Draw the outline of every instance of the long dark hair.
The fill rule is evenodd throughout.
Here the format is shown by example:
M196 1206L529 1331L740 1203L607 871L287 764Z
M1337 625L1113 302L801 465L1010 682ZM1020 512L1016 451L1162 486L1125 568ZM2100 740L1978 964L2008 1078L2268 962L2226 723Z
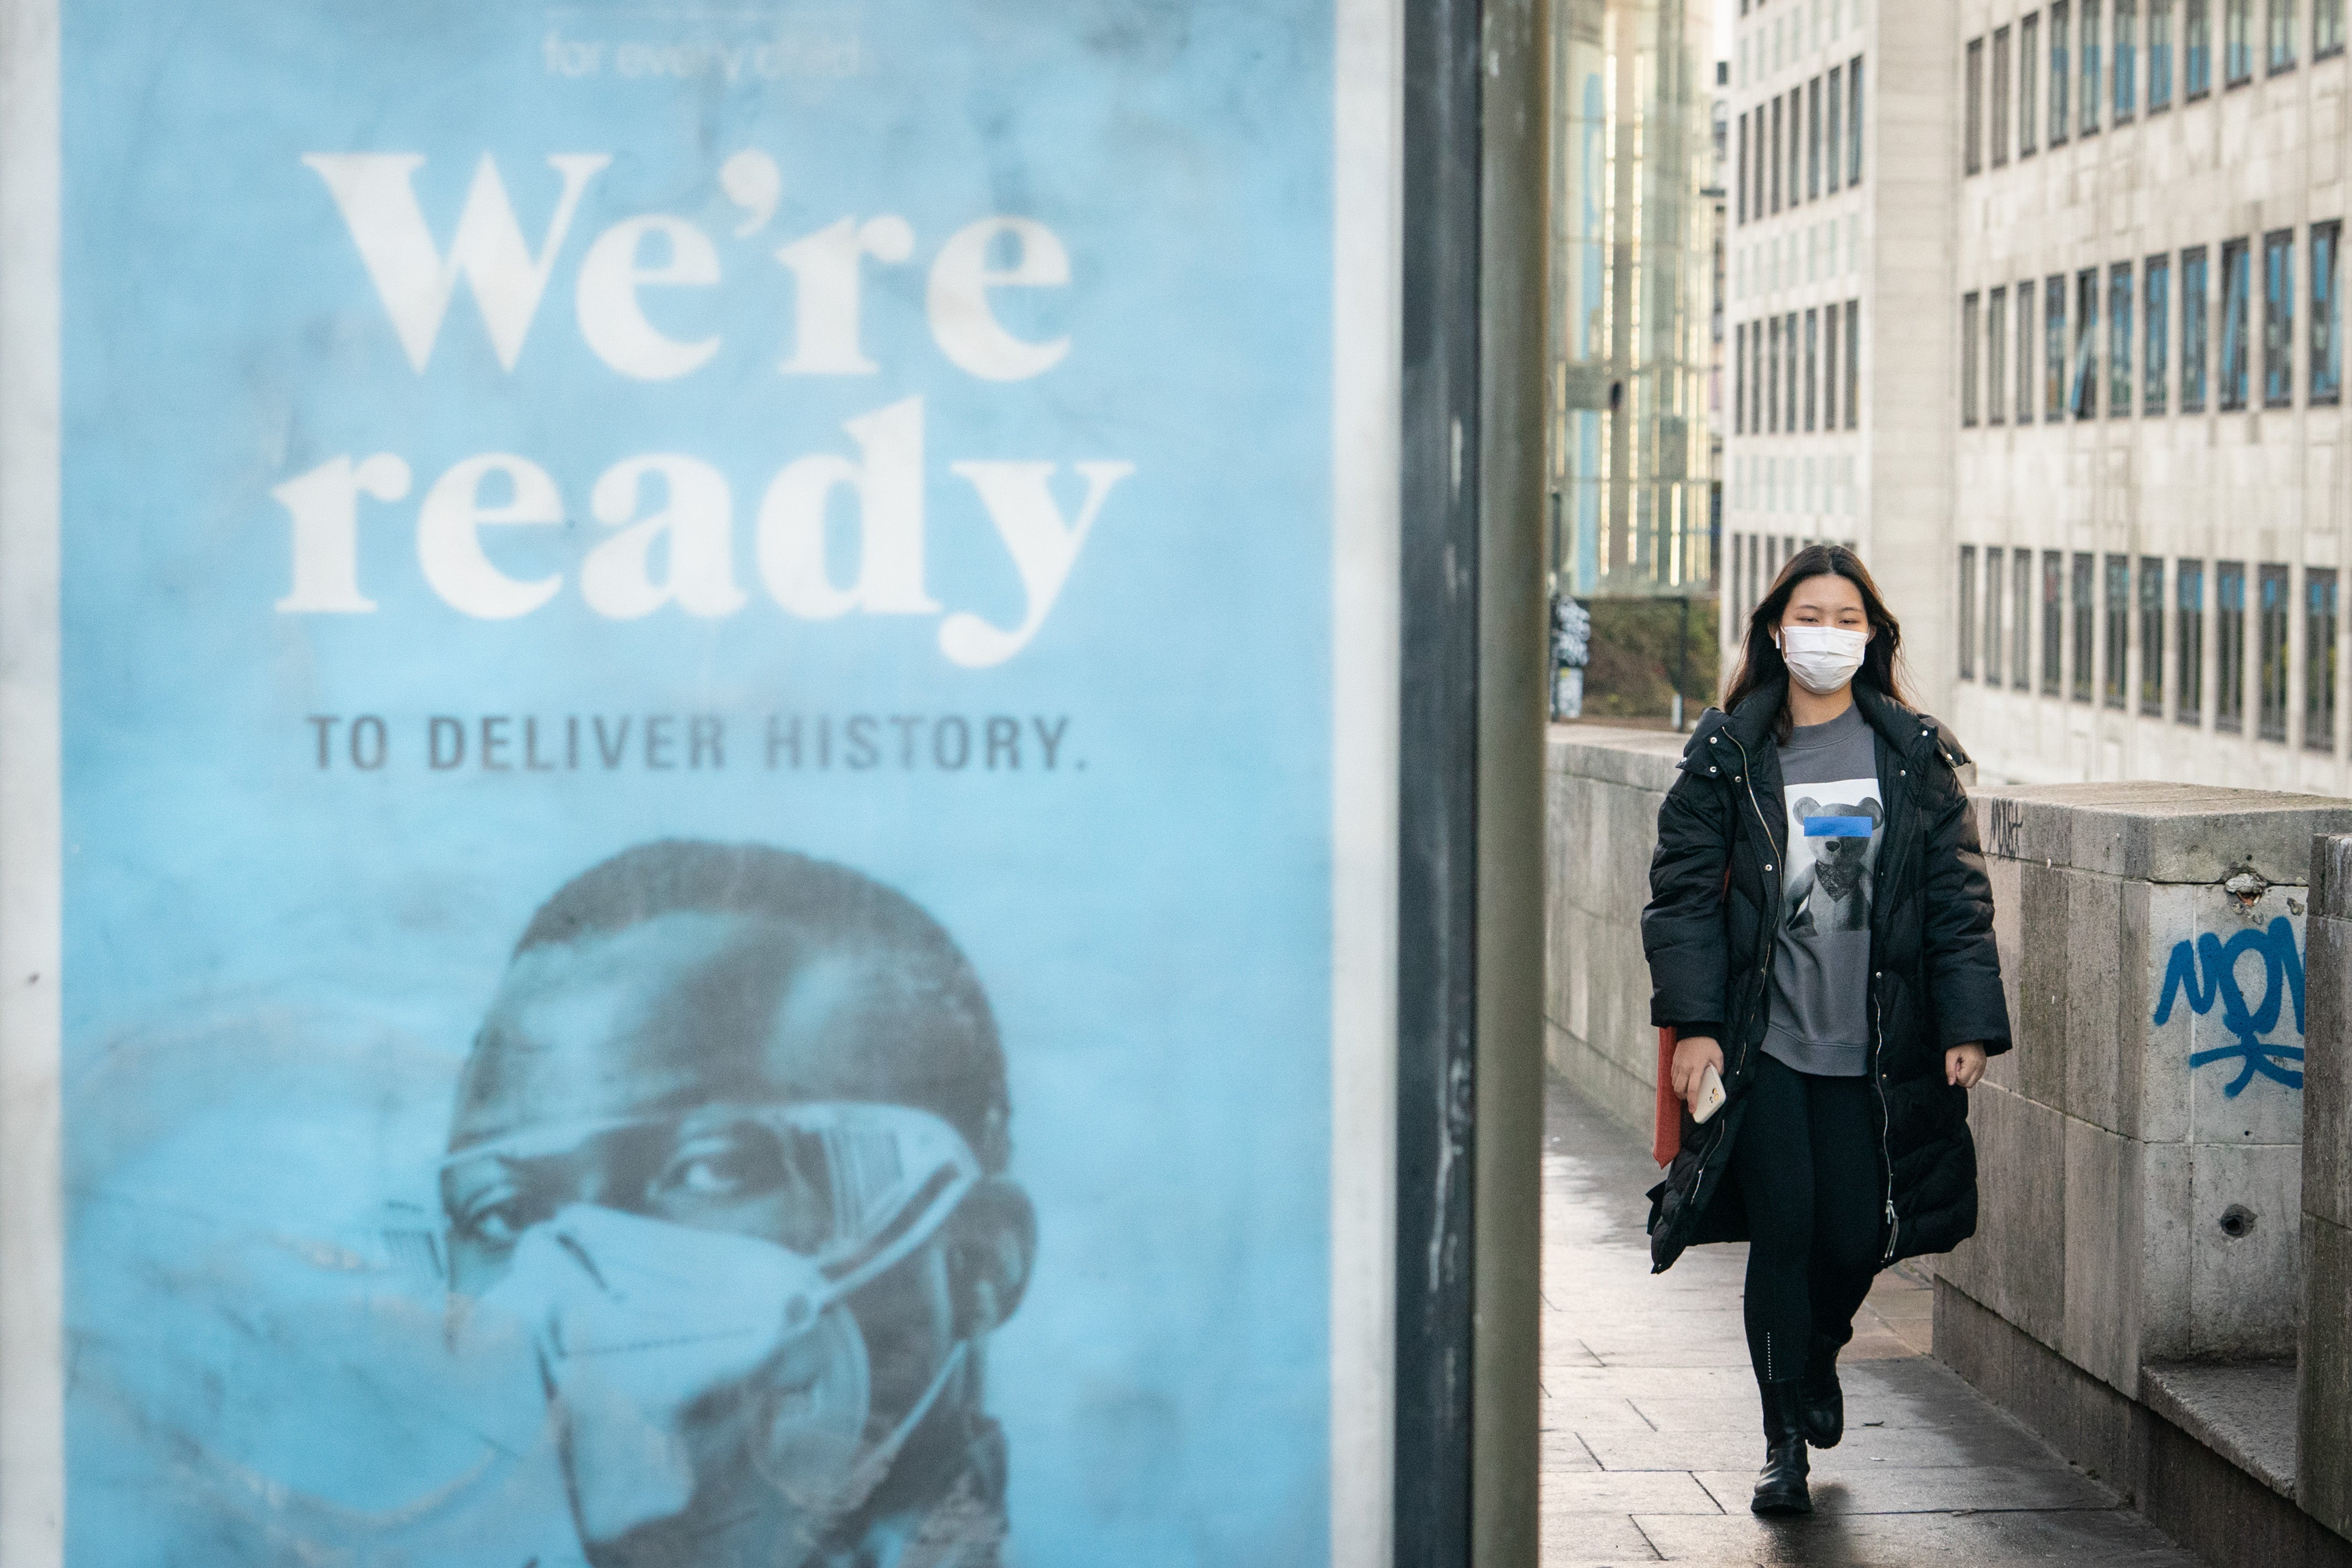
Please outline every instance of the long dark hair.
M1899 623L1885 603L1860 556L1844 545L1812 543L1794 552L1782 566L1772 585L1748 617L1739 662L1722 701L1727 712L1750 695L1785 679L1788 668L1773 638L1797 584L1814 576L1837 575L1853 582L1859 592L1872 636L1854 679L1906 706L1910 700L1899 675L1901 634ZM1785 699L1774 722L1775 732L1785 740L1790 722Z

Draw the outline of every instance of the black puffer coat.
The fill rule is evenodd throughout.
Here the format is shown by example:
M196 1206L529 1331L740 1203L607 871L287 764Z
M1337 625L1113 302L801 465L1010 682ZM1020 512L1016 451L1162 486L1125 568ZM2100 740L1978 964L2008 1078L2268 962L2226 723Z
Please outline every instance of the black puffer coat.
M1964 1090L1946 1082L1945 1051L1975 1041L1993 1055L2010 1048L2010 1024L1995 947L1992 901L1972 810L1955 770L1968 760L1937 723L1856 682L1853 697L1874 732L1877 775L1888 821L1875 866L1871 926L1872 1035L1868 1062L1885 1195L1882 1261L1946 1250L1974 1233L1977 1213L1975 1159ZM1747 1239L1747 1216L1736 1180L1726 1180L1768 1024L1787 821L1772 724L1785 700L1785 677L1727 713L1710 708L1697 724L1662 810L1642 935L1653 981L1652 1022L1722 1042L1729 1103L1704 1127L1684 1116L1682 1149L1650 1197L1654 1270L1664 1270L1690 1244Z

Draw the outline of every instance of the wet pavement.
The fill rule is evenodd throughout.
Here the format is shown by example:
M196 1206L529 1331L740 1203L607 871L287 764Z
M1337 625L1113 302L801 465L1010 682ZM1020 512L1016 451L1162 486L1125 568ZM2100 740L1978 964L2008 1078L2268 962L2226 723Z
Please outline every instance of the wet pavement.
M1747 1509L1764 1444L1739 1315L1745 1247L1693 1247L1665 1276L1649 1274L1643 1193L1658 1177L1645 1147L1554 1079L1548 1084L1544 1222L1541 1470L1543 1568L1673 1561L1708 1564L1809 1564L1937 1568L2065 1561L2084 1568L2196 1568L2196 1562L2106 1489L2064 1461L1927 1355L1931 1293L1900 1270L1880 1276L1842 1364L1848 1430L1839 1447L1811 1454L1814 1517L1768 1522Z

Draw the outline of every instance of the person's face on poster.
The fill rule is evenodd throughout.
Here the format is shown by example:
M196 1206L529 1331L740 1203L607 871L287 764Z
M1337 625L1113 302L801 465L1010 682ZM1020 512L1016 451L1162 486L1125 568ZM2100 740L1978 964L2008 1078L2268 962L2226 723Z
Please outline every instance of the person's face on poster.
M977 1345L1018 1300L1033 1245L1033 1220L1019 1190L987 1173L936 1091L963 1021L940 1006L920 957L878 942L829 943L740 911L680 910L520 952L488 1013L462 1081L443 1179L453 1283L477 1331L529 1335L537 1353L583 1542L597 1564L798 1563L880 1516L927 1510L968 1469L967 1419L980 1408Z

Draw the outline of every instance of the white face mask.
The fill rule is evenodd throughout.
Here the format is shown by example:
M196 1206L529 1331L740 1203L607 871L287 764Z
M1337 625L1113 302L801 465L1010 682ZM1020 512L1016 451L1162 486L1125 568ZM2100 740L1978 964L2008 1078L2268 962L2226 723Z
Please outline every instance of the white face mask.
M535 1353L576 1519L591 1563L605 1562L617 1543L646 1526L690 1541L719 1524L761 1563L801 1565L816 1552L834 1522L863 1503L967 1358L959 1342L917 1401L886 1433L872 1431L871 1351L846 1299L931 1237L979 1179L979 1167L960 1137L936 1117L898 1106L790 1107L772 1119L824 1138L838 1232L813 1256L740 1234L701 1229L587 1204L567 1205L519 1237L504 1277L466 1310L461 1334L520 1336Z
M1793 679L1807 690L1817 695L1830 695L1846 687L1861 666L1871 637L1867 632L1813 626L1790 626L1774 634Z

